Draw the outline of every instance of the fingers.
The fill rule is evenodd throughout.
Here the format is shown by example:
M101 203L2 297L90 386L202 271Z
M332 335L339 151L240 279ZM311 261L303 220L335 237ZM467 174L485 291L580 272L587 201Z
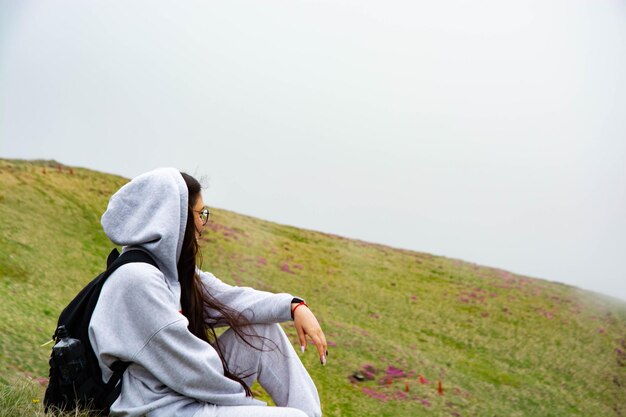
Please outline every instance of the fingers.
M311 338L315 344L319 354L320 358L320 362L324 365L326 364L326 357L328 353L327 350L327 346L325 336L322 330L319 328L315 335L311 335Z
M306 348L306 343L307 345L305 333L302 327L303 326L295 325L297 332L300 345L301 352L304 353Z

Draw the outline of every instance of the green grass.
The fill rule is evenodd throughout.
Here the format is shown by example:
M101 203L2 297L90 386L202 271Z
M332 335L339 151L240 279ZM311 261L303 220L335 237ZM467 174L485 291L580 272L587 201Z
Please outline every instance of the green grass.
M326 416L624 416L626 407L626 303L567 286L439 256L408 251L272 223L217 208L201 243L204 268L229 283L277 292L289 292L307 299L323 326L331 344L327 367L322 367L311 348L302 358L317 384ZM0 415L31 416L41 414L42 387L36 380L47 375L48 347L39 347L51 337L60 310L86 282L104 268L105 258L112 246L101 230L99 220L110 196L127 179L78 168L59 170L52 161L0 161L0 388ZM350 376L368 364L375 370L372 380L351 382ZM284 328L296 344L295 330L286 322ZM402 373L386 374L389 367L401 369ZM437 389L439 379L445 392L441 396ZM266 400L266 396L257 385L254 389ZM419 373L429 382L419 384ZM212 201L208 192L204 201Z

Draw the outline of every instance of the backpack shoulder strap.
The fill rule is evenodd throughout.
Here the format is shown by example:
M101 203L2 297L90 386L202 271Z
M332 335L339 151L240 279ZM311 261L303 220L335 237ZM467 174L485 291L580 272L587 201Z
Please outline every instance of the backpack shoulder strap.
M126 251L120 255L116 248L109 255L107 262L107 269L105 273L107 277L113 273L118 268L128 263L147 263L157 268L158 270L158 265L151 255L140 249L132 249ZM119 256L114 256L116 252Z
M111 265L120 255L120 254L117 248L114 248L110 253L107 258L107 262L106 264L108 269Z

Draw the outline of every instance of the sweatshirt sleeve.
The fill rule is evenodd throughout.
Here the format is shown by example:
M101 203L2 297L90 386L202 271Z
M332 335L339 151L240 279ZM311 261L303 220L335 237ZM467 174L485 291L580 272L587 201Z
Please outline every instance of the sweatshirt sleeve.
M287 293L274 293L258 290L248 287L243 287L233 286L226 284L210 273L197 270L206 290L212 296L222 303L236 311L242 313L253 324L266 324L283 322L291 320L291 302L294 297ZM212 318L218 323L220 322L217 312L211 309L207 309L207 315Z

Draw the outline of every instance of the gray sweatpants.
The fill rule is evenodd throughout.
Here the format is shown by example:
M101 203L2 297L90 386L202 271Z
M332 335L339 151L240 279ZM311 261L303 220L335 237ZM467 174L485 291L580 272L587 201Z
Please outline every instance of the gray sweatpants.
M254 349L245 343L230 329L219 337L219 342L231 372L240 375L246 375L244 380L249 387L256 379L272 398L277 407L257 406L219 406L207 404L202 412L197 413L196 416L208 415L222 417L321 417L320 401L317 390L313 382L281 326L277 324L253 325L253 332L269 340L255 338L252 342L257 347L262 344L262 351Z

